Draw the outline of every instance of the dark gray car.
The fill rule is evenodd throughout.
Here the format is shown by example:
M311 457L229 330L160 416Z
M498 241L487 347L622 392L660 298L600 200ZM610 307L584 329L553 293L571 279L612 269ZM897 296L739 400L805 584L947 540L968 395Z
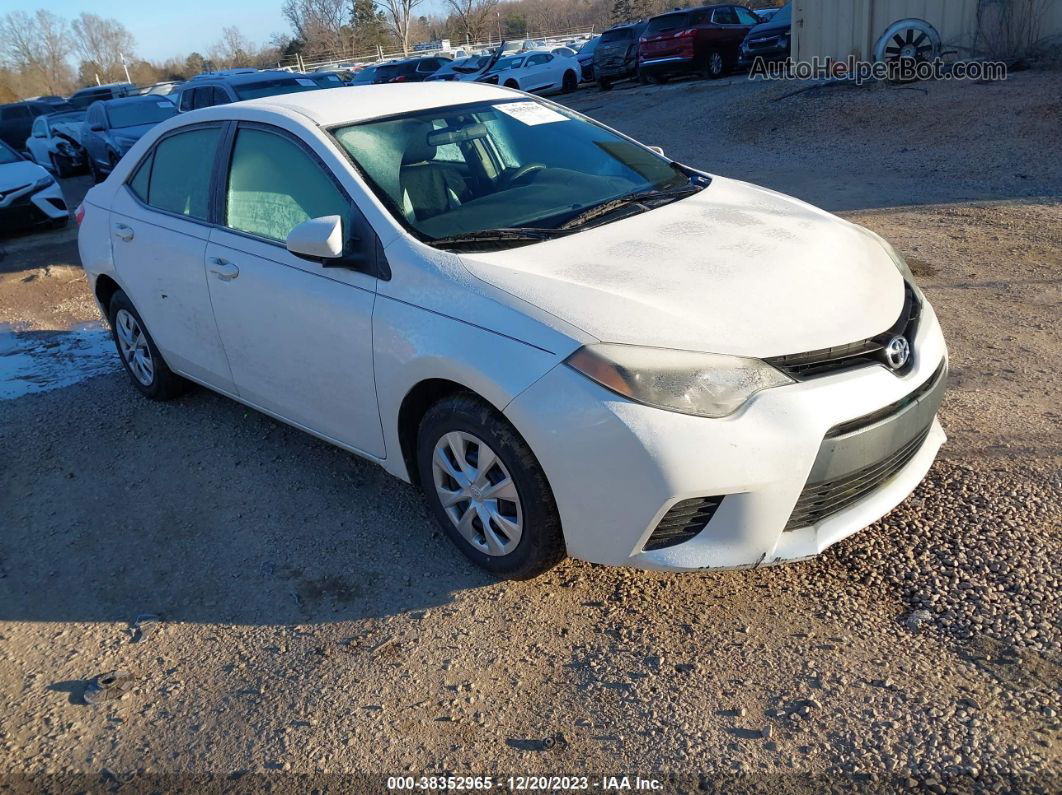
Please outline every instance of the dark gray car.
M150 95L99 101L90 106L86 114L82 141L90 171L96 182L101 181L113 168L127 151L152 127L178 113L175 106L168 98Z
M643 21L634 23L619 25L607 30L601 35L600 40L593 52L593 72L600 90L605 91L611 89L613 83L620 80L638 77L638 57L639 39L647 23Z
M198 76L182 84L177 95L172 95L180 112L256 98L317 89L323 87L307 75L276 70L257 71L220 73Z

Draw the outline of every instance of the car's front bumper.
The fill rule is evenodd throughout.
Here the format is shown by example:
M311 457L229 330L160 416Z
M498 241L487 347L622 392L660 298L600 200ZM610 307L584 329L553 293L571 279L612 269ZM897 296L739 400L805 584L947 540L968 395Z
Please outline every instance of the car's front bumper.
M906 399L946 362L945 344L933 310L925 304L914 346L914 366L902 378L882 366L869 366L761 392L732 417L713 420L659 410L624 400L561 364L506 407L506 415L527 440L545 470L556 499L569 555L594 562L674 571L754 566L806 558L868 525L902 501L922 479L946 437L931 411L902 466L857 500L805 527L787 527L812 475L825 466L820 453L832 428ZM708 525L691 539L674 546L647 551L643 548L669 509L686 499L723 497ZM870 444L865 463L872 468L881 450ZM852 466L852 446L844 452Z
M7 229L23 227L49 221L59 221L69 218L69 212L60 187L56 182L44 188L36 191L29 189L4 197L0 202L0 226Z
M758 41L752 47L748 41L742 44L739 51L739 64L743 66L750 66L758 56L767 61L780 60L790 56L790 39L786 36L771 36Z

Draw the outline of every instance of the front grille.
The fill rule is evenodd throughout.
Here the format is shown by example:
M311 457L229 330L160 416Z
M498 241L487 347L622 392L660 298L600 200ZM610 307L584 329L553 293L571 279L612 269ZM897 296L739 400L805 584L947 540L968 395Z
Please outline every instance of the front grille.
M905 284L905 298L903 308L897 321L887 330L873 337L842 345L813 351L767 358L766 362L799 381L870 365L883 363L882 352L892 336L901 335L913 343L921 310L921 304L910 285ZM906 367L892 371L898 375L903 375L909 372L915 358L912 354Z
M929 433L931 425L927 425L913 439L884 459L842 477L817 483L810 483L806 485L784 530L789 531L814 525L852 505L878 488L905 467L919 450Z
M701 532L714 515L722 501L722 496L687 499L676 503L663 517L643 547L645 551L650 551L675 546L691 539Z
M778 45L778 39L777 35L772 37L759 39L751 39L747 41L747 44L750 49L771 47Z
M828 431L825 438L830 439L846 435L869 427L881 421L900 413L903 409L920 400L934 390L945 375L946 363L943 359L937 369L930 378L905 397L876 411L858 418L836 425Z

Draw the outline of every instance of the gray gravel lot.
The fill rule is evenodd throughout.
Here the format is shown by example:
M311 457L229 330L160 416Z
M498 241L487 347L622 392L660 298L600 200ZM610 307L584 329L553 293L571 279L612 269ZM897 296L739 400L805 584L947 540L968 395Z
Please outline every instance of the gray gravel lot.
M929 85L928 93L844 90L772 102L792 86L751 86L740 80L580 92L569 103L694 165L759 182L821 204L888 237L908 258L943 323L951 351L952 382L940 415L951 440L916 494L882 520L810 562L759 570L678 576L599 567L571 560L534 582L495 582L471 567L436 530L414 490L364 462L203 389L164 405L142 400L117 373L0 403L0 781L59 787L205 789L276 787L383 788L342 774L642 774L656 776L671 791L821 792L828 789L1057 792L1062 786L1062 637L1059 612L1062 450L1059 403L1062 367L1062 163L1042 155L1062 148L1062 78L1050 73L1021 73L1005 86ZM51 238L35 248L20 239L0 261L0 323L48 341L93 315L70 243ZM134 686L123 700L92 707L81 700L86 680L112 668L131 672ZM164 619L140 638L129 624L140 613Z

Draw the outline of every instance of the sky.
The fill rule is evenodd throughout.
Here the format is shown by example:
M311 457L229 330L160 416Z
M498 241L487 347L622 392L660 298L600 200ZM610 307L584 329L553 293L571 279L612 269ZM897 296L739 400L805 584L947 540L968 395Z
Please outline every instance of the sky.
M31 13L40 8L45 8L70 21L84 11L119 20L130 30L136 41L138 56L150 60L159 60L174 56L184 56L193 50L203 53L220 38L222 28L232 25L238 26L246 38L256 44L264 44L275 31L290 34L290 27L280 14L281 0L162 0L30 0L0 0L0 14L19 8ZM440 0L428 0L423 6L425 12L430 13L444 5Z

